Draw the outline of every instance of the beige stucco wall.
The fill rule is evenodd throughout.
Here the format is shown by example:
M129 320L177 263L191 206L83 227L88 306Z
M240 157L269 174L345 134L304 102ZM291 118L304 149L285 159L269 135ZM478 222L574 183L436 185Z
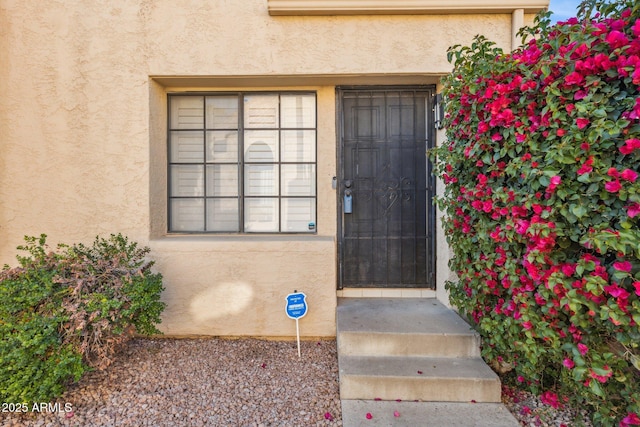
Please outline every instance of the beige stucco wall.
M165 278L167 309L162 327L169 334L294 336L293 322L284 316L284 296L296 289L308 294L310 312L301 322L301 334L309 336L335 335L336 273L336 202L330 179L336 174L335 85L345 84L433 83L450 69L445 53L448 45L470 43L475 34L483 33L505 48L510 48L512 15L508 13L494 15L268 16L266 0L169 0L59 1L1 0L0 9L0 264L15 264L16 247L25 235L49 234L49 242L90 242L95 235L121 232L152 249L151 255ZM318 92L318 234L313 236L166 236L166 93L174 90L257 89L310 89Z

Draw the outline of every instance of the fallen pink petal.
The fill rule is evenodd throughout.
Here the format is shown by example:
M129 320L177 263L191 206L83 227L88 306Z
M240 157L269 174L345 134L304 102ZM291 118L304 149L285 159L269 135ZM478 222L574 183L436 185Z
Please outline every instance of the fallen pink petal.
M394 411L394 417L400 417L400 413L398 411Z
M373 417L371 413L367 413L366 416L367 419L372 419Z
M418 374L422 375L423 373L423 371L419 371L421 370L417 371Z
M331 413L330 412L326 412L324 415L324 418L328 420L333 420L333 417Z

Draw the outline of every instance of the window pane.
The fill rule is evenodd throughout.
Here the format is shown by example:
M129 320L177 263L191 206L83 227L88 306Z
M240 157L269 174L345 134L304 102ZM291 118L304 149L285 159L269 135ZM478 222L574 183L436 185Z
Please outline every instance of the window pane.
M281 102L282 128L316 128L316 118L315 95L311 94L306 94L304 95L282 95Z
M215 196L237 196L238 192L238 171L236 165L207 165L207 188L206 192L208 197Z
M279 97L276 93L272 95L248 95L244 97L244 128L276 128L279 124L279 104Z
M282 201L282 231L287 232L315 232L316 205L316 201L312 198L284 198ZM310 229L310 223L314 223L313 229Z
M290 130L281 132L282 144L282 162L315 162L316 158L316 151L315 146L316 134L314 130L303 130L294 131Z
M245 161L250 162L278 162L278 131L246 131L244 144L245 150Z
M239 222L238 199L209 199L207 202L207 231L218 231L235 232L239 231Z
M193 197L204 196L204 167L201 165L172 165L170 169L171 179L171 196L176 197Z
M215 96L215 97L206 97L206 127L209 129L238 129L238 96Z
M209 131L207 134L207 162L236 162L238 157L238 136L237 131Z
M244 180L245 178L244 189L245 195L250 196L278 196L278 180L277 165L268 164L266 165L245 165L245 169Z
M202 129L204 125L203 97L199 96L172 96L170 99L171 108L170 129Z
M245 199L245 231L254 232L278 232L278 218L277 205L278 199L274 198L263 198L255 199Z
M200 131L179 132L173 131L171 134L171 139L170 162L175 163L201 163L204 158L204 148L203 133Z
M287 196L314 196L316 185L315 165L302 164L298 165L281 165L281 187L282 195Z
M170 201L171 205L170 210L171 214L170 227L170 231L204 231L204 199L175 199Z

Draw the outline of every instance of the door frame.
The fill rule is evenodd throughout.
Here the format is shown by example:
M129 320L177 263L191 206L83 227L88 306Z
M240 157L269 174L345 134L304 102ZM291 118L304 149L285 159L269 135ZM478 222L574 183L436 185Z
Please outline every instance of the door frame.
M344 217L343 195L344 167L344 146L343 139L344 127L343 94L349 91L383 91L404 90L428 92L426 110L426 131L425 152L426 186L427 192L426 197L427 261L428 281L431 285L430 289L436 290L436 207L434 201L434 197L436 189L436 179L433 173L433 166L428 156L427 151L435 147L435 134L436 128L435 121L436 85L358 85L354 86L336 86L336 140L337 170L336 181L337 259L337 290L343 290L343 238L344 231L343 227Z

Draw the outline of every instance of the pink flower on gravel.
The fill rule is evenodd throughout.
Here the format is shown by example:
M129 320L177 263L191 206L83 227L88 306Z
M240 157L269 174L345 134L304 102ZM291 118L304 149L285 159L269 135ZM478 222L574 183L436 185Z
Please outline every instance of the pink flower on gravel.
M324 415L324 418L328 420L333 420L333 417L331 413L330 412L326 412Z
M560 407L560 403L558 399L558 397L555 393L548 391L543 393L540 397L540 401L545 404L549 405L556 409Z
M371 413L367 413L366 415L366 419L370 419L369 420L373 418L373 417Z
M613 268L619 271L628 272L630 272L632 267L631 263L628 261L623 261L619 262L614 262L613 264Z
M615 180L616 181L610 181L606 183L605 184L605 189L607 192L614 193L618 192L622 187L619 181Z

